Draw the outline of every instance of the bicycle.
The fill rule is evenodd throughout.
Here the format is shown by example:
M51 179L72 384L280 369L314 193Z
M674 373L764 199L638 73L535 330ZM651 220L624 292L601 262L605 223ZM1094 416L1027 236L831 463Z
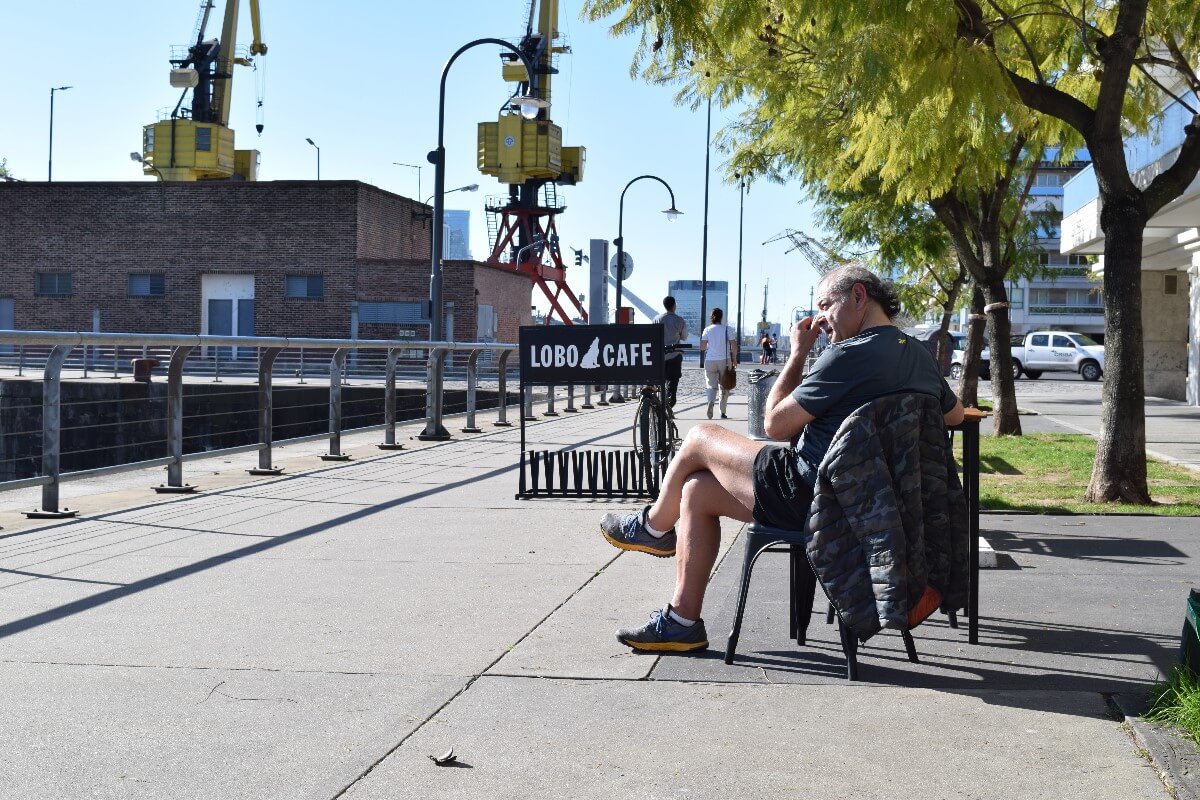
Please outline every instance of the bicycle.
M677 451L681 442L671 406L665 400L662 386L650 384L642 387L633 427L633 442L635 452L641 454L641 467L647 489L656 488L658 479L669 461ZM666 346L665 353L675 352L691 346L686 344Z

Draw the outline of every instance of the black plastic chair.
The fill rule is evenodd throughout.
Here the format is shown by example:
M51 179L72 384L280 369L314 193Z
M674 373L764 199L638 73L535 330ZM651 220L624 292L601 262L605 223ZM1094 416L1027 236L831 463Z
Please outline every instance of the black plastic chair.
M781 544L787 546L790 560L789 577L789 636L802 646L806 643L807 630L811 617L817 582L816 577L804 552L805 532L770 527L756 522L748 524L742 533L746 538L746 548L736 613L725 654L725 664L732 664L736 651L753 568L759 556L768 551L779 552ZM840 639L847 666L847 681L858 681L857 651L859 643L857 637L839 617L838 622ZM908 657L911 662L919 662L912 634L905 629L902 635ZM831 604L828 617L832 622L833 608Z

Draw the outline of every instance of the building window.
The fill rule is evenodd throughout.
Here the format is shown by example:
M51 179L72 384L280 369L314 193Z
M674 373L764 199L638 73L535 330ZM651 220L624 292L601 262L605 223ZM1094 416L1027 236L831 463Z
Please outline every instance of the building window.
M36 274L35 283L35 295L44 296L68 296L72 294L72 272L46 272Z
M198 151L211 151L212 147L212 128L206 127L197 127L195 130L195 149Z
M1039 172L1035 178L1035 186L1042 187L1058 187L1063 185L1064 181L1064 176L1059 173Z
M324 294L323 275L288 275L285 281L285 296L291 298L323 298Z
M1178 276L1173 273L1168 273L1164 275L1164 294L1169 295L1174 295L1178 293Z
M1010 305L1012 309L1020 309L1024 308L1024 288L1014 288L1010 290L1009 297Z
M128 278L128 295L139 297L160 297L165 295L165 276L160 274L130 274Z

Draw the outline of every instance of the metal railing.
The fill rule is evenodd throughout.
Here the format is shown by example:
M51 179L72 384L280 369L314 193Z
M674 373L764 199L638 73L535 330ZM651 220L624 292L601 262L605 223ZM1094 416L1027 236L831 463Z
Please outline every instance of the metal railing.
M425 382L425 426L418 439L441 440L451 438L444 426L447 359L460 362L465 382L466 432L475 432L480 361L494 362L497 386L498 426L507 426L508 385L509 359L517 349L515 344L483 342L425 342L413 341L27 331L0 331L0 367L16 368L16 374L42 366L40 475L0 482L0 490L41 485L42 507L28 515L47 519L75 514L59 505L59 488L62 481L161 465L167 468L167 481L155 491L186 492L195 489L183 481L183 462L219 453L258 451L258 465L253 474L279 474L272 460L275 402L273 376L297 377L303 386L307 369L328 357L328 432L280 439L291 442L329 438L328 460L345 460L342 450L344 387L349 379L377 378L383 382L383 449L396 449L397 377L405 361L410 375L420 366ZM151 358L166 365L166 416L139 422L165 422L165 456L94 468L62 472L62 380L65 365L92 377L128 375L136 358ZM257 394L257 443L185 453L183 389L185 374L221 382L223 356L225 380L234 384L225 394L251 394L250 386L236 387L251 378ZM105 401L89 400L78 405L93 405ZM230 415L213 412L212 418Z

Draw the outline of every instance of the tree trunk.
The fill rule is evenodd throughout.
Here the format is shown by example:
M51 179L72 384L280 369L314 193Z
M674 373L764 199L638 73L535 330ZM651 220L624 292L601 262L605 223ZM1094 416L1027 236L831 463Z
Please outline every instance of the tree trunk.
M980 355L985 337L985 317L983 310L985 304L982 291L975 284L972 294L971 306L963 368L963 376L959 395L964 407L978 408L978 384L981 361Z
M990 367L993 402L993 431L995 435L1023 435L1016 404L1010 341L1011 327L1007 295L1003 280L1003 270L998 270L1000 277L989 280L982 288L986 304L993 307L987 314L987 330L990 352Z
M1147 505L1151 503L1146 477L1144 357L1142 314L1141 269L1144 228L1147 218L1139 195L1102 195L1101 227L1104 233L1105 370L1102 391L1101 426L1092 476L1085 495L1087 502L1119 502Z

